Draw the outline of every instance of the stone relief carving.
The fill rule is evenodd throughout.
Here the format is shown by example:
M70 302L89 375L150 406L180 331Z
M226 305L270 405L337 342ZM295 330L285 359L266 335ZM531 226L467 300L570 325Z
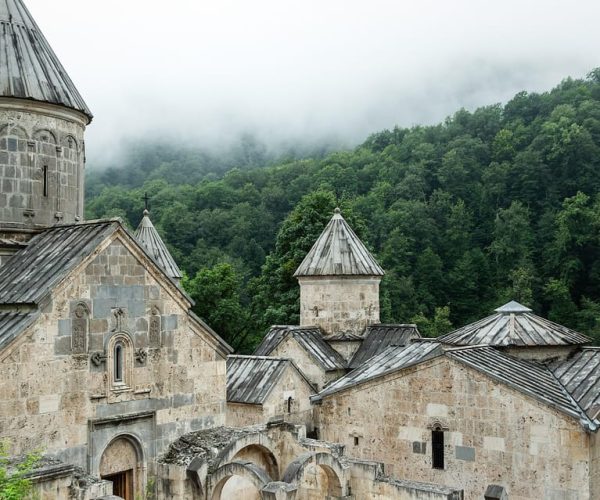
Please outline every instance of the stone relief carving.
M149 321L149 348L159 348L161 343L161 321L160 312L156 306L153 306L151 310L151 315Z
M72 324L72 332L71 336L72 346L72 354L85 354L87 350L88 325L89 321L89 311L87 307L84 303L80 302L75 307L73 311Z

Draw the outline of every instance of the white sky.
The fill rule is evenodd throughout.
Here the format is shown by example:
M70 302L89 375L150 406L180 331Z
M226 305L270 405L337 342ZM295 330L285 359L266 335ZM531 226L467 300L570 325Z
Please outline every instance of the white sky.
M600 0L452 0L320 0L170 0L24 0L96 117L87 132L88 158L92 164L117 145L122 137L168 134L204 145L216 145L248 130L272 144L282 140L314 141L331 136L351 143L362 142L369 133L399 125L438 122L461 107L470 108L505 101L520 90L537 91L548 90L566 76L581 77L600 64Z

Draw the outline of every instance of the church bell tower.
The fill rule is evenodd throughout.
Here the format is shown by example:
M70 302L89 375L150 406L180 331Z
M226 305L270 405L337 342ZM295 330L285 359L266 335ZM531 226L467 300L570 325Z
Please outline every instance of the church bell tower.
M92 114L29 12L21 0L0 0L0 246L0 266L34 234L40 230L58 223L72 223L83 219L85 149L83 132L92 119Z

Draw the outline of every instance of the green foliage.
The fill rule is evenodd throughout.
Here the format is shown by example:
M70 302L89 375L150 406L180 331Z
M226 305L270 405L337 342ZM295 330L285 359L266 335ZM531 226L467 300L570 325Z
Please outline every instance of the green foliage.
M138 144L129 150L125 168L93 173L87 210L89 219L118 214L134 228L142 216L144 191L151 195L151 217L180 265L193 277L185 283L197 302L196 311L240 350L250 351L270 324L297 323L299 290L293 274L338 205L358 234L369 246L387 272L381 288L383 322L405 322L413 318L429 336L489 314L492 309L509 300L517 299L556 321L599 338L600 287L600 68L581 80L567 79L550 91L541 94L521 92L505 105L487 106L474 111L460 110L439 125L389 129L372 135L356 149L296 160L295 153L278 159L248 136L220 156L186 148Z
M7 445L3 443L0 446L0 500L21 500L30 497L32 490L32 482L27 476L35 467L40 460L41 455L36 452L29 454L21 460L15 460L7 454Z

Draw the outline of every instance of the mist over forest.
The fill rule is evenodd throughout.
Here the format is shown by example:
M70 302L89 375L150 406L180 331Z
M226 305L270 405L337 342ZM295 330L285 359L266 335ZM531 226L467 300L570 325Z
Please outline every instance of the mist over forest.
M567 78L550 91L539 93L520 92L504 105L492 104L470 111L461 108L441 123L407 128L399 127L374 133L352 148L328 138L307 145L288 143L276 148L251 133L242 135L220 150L203 148L187 140L131 140L111 165L90 165L87 178L87 218L120 216L133 229L142 217L144 192L150 196L151 218L186 275L182 284L196 302L195 311L242 353L252 350L269 325L298 323L299 289L292 275L337 207L387 271L382 283L382 322L417 322L422 333L433 337L489 314L511 298L533 308L536 313L600 339L600 70L594 70L584 79Z

